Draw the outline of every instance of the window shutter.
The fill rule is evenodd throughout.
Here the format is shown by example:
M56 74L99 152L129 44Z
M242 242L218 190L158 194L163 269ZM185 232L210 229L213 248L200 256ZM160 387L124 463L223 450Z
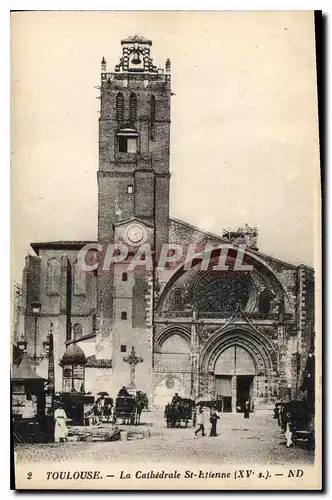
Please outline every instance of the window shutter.
M137 98L136 94L132 93L130 96L129 109L130 120L133 121L135 121L137 117Z
M124 98L122 93L118 93L116 100L116 116L118 121L123 121L124 119Z

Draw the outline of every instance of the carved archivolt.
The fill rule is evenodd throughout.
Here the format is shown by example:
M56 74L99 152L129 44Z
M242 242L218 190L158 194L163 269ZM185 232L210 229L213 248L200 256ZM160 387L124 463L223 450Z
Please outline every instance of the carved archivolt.
M176 334L182 337L187 341L190 343L191 337L191 331L186 328L185 327L176 325L172 325L172 326L167 327L157 334L156 338L155 339L155 351L159 351L162 346L163 343L171 336Z
M201 372L214 373L216 362L221 353L230 347L237 345L245 349L252 358L255 364L256 370L256 375L262 375L269 376L276 369L277 363L277 357L274 348L268 339L259 332L247 327L238 327L232 324L229 329L222 329L215 333L208 341L201 352L200 359Z

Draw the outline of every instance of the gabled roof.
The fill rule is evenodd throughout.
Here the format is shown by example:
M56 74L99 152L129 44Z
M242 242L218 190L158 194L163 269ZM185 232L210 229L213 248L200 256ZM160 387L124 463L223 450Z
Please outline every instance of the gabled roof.
M216 240L220 243L230 244L230 240L226 240L220 235L203 230L193 225L178 219L174 218L169 218L170 224L173 223L192 230L193 231L198 232L202 234L202 236L207 236L214 240ZM294 264L284 261L273 256L268 255L259 251L249 248L250 253L258 256L265 260L269 260L278 264L294 269L299 268L300 264ZM310 266L303 266L307 269L314 270Z
M214 239L216 239L224 243L228 243L228 241L224 240L221 235L217 235L217 234L206 231L199 228L198 227L186 222L175 218L173 217L169 219L169 221L187 228L193 230L202 234L202 236L208 236Z

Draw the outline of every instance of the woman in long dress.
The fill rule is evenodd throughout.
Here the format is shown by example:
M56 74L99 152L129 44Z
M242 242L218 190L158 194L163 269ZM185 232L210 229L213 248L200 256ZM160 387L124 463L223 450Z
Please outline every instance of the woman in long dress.
M217 420L220 418L217 413L215 408L214 407L211 411L210 418L211 425L210 436L216 437L217 435Z
M250 416L250 411L251 407L250 400L248 400L245 402L244 409L244 418L248 419Z
M65 411L62 405L59 405L56 409L54 413L55 426L54 433L54 442L60 442L67 441L68 432L67 423L67 416Z

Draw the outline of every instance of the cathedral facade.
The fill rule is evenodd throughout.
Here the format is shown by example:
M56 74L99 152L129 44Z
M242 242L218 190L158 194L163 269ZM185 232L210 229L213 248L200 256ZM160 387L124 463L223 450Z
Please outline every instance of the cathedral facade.
M66 386L62 361L66 352L74 346L85 354L85 387L75 389L95 394L104 390L114 397L123 385L133 384L148 395L151 405L162 408L176 392L185 397L222 400L224 411L237 411L250 396L257 410L269 406L278 398L296 398L305 388L306 364L314 349L314 269L304 265L293 265L268 256L258 250L256 229L245 227L217 236L169 216L170 187L171 64L168 59L164 69L155 66L151 54L152 41L135 36L121 41L122 57L111 73L104 58L101 65L99 136L98 204L98 229L96 241L60 241L31 243L34 254L27 257L23 273L22 294L18 307L15 342L24 337L27 342L27 353L40 375L47 377L47 358L43 349L50 330L54 338L55 387L57 392L73 390ZM81 268L78 257L84 247L103 254L109 242L126 246L131 256L145 245L153 249L153 255L159 255L166 244L185 249L197 248L189 263L183 254L174 265L162 268L157 265L131 269L125 259L113 259L109 270L97 265L87 272ZM211 252L211 261L202 266L202 249L216 249L223 245L234 247L245 244L245 262L250 270L235 270L236 256L230 252L223 266L216 268L215 263L220 261L220 254ZM40 303L40 311L36 317L33 304ZM128 363L129 356L136 357L136 363Z

